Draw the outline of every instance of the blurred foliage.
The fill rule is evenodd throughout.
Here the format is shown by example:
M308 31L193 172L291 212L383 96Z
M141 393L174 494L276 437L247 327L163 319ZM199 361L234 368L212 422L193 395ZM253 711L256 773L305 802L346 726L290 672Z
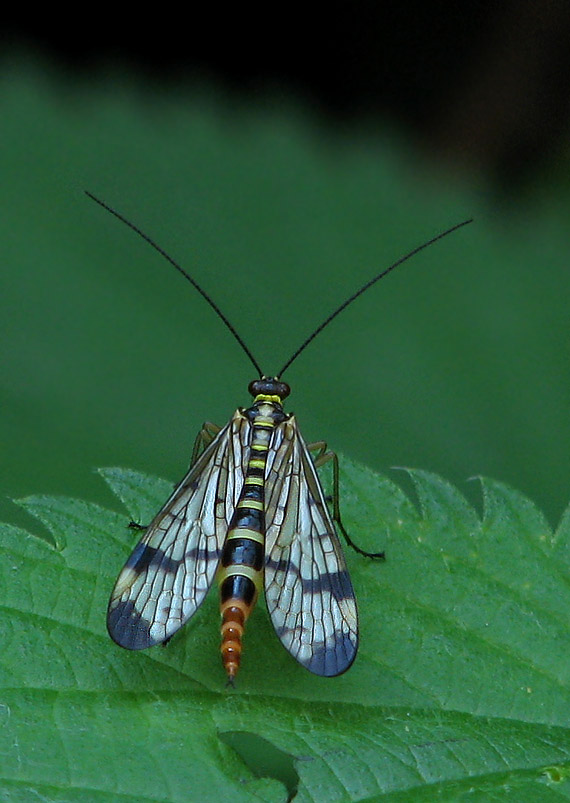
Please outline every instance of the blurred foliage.
M279 14L279 20L260 36L259 19L266 19L267 9L255 3L225 8L221 18L218 6L202 5L193 25L173 26L169 15L139 16L134 37L131 17L116 15L111 26L105 15L94 15L75 37L50 11L19 14L15 8L0 28L0 55L16 43L47 55L76 77L103 71L110 59L141 76L147 86L208 79L215 83L217 95L225 91L248 102L254 94L268 91L274 97L284 89L309 100L312 111L324 116L332 126L360 126L364 116L374 125L383 117L395 118L416 141L488 174L509 193L516 193L564 152L570 130L568 91L570 84L570 3L548 0L479 0L475 3L458 3L451 0L402 0L398 3L356 0L349 4L332 0L325 9L304 5L301 13Z
M473 215L475 223L418 256L361 298L312 344L286 376L293 389L288 407L299 415L304 433L379 469L406 464L434 470L457 483L476 501L477 490L462 483L478 472L504 480L530 495L555 524L567 500L570 471L568 268L569 249L567 164L515 203L505 204L481 179L420 155L388 121L383 131L326 124L295 99L268 93L238 104L209 84L160 90L114 70L76 77L21 55L5 61L0 84L1 167L2 341L1 387L2 491L11 497L33 492L62 493L109 502L90 470L96 465L121 463L177 480L187 465L195 433L205 419L223 424L236 406L247 404L251 366L205 303L150 248L84 196L86 187L131 218L191 272L233 321L267 372L275 371L304 338L341 301L383 267L448 225ZM1 517L18 521L18 510L3 500Z

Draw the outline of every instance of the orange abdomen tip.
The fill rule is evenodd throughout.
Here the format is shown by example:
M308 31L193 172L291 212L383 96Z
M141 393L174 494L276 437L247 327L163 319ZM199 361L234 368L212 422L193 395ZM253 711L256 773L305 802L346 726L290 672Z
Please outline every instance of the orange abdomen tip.
M229 600L222 606L221 645L222 662L228 678L228 682L232 684L239 669L242 649L242 637L247 616L242 600Z

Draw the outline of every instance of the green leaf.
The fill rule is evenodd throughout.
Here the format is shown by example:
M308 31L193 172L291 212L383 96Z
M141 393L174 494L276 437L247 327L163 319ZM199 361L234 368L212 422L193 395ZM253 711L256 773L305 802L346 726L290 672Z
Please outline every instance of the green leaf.
M77 500L35 496L19 503L46 527L50 537L39 537L6 524L0 530L2 601L0 683L0 790L5 800L114 801L264 800L339 801L378 799L389 801L473 800L558 801L570 798L570 710L568 541L570 514L565 515L556 535L530 501L500 483L483 479L483 521L455 488L430 473L409 470L418 506L393 482L345 459L341 464L343 516L353 538L367 550L386 549L386 563L377 563L350 552L347 559L359 600L362 642L356 665L339 679L312 677L281 648L261 604L248 622L243 666L235 690L227 690L218 652L217 594L212 593L196 616L167 647L128 653L112 643L105 631L106 604L115 577L139 536L127 527L130 520L148 521L173 485L127 469L106 469L100 473L128 511L123 515Z

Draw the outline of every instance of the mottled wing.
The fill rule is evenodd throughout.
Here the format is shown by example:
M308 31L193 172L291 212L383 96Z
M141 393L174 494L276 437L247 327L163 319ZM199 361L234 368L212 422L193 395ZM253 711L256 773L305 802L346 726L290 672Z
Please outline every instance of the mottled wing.
M107 622L108 631L114 641L125 648L138 650L163 642L174 634L195 612L203 600L214 578L231 517L243 485L245 450L249 441L251 426L239 410L200 456L148 527L120 573L109 602Z
M267 466L266 498L267 554L265 572L265 591L268 610L276 632L286 649L304 666L313 673L324 676L335 676L347 670L354 660L358 645L358 627L356 601L339 540L333 525L314 464L292 416L276 428Z

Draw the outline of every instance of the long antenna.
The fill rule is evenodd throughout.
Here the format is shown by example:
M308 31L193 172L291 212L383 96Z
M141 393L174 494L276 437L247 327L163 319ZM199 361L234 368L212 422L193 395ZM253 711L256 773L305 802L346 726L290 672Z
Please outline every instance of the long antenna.
M86 195L129 227L161 255L189 281L205 300L224 323L248 357L261 378L263 373L249 348L228 319L213 300L194 279L191 275L187 272L172 258L152 239L134 224L121 214L89 191L85 190Z
M276 377L281 377L285 371L326 326L354 301L374 284L400 265L422 250L426 248L460 228L472 222L473 219L469 219L455 225L443 232L435 236L409 252L370 280L345 301L323 321L301 345L286 362Z

